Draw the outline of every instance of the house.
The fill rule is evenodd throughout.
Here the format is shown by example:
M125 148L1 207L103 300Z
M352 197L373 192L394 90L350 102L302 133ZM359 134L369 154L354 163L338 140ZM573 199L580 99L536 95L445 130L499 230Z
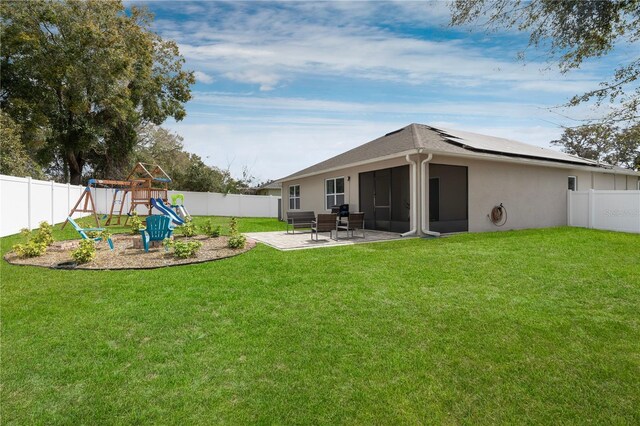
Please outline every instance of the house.
M637 190L640 184L640 173L567 154L502 138L417 124L412 124L281 179L283 191L283 213L294 210L309 210L319 213L330 212L332 206L348 203L351 211L364 211L367 228L401 233L421 235L431 233L469 232L560 226L567 224L567 190L605 189L618 190ZM492 222L491 211L499 205L503 205L505 224Z
M255 195L267 195L279 197L282 195L282 184L279 182L271 181L262 185L255 189Z

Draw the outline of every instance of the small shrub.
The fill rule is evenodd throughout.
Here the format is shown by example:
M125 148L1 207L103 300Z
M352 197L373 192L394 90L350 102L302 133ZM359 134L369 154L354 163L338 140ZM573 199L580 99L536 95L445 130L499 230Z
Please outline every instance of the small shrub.
M31 240L24 244L17 244L12 247L13 251L15 251L18 256L22 258L29 257L36 257L45 254L47 246L44 242L38 242Z
M98 234L98 235L101 239L102 237L102 242L107 243L110 238L112 237L112 233L109 230L105 229Z
M211 221L212 220L207 220L204 225L201 226L201 230L203 231L205 235L216 238L220 236L221 234L221 227L220 225L214 226Z
M196 235L196 227L191 218L187 217L184 224L180 226L182 234L187 237L192 237Z
M244 235L240 234L236 234L236 235L230 237L228 241L228 247L234 249L241 249L245 247L246 245L246 238Z
M27 257L35 257L40 256L46 253L47 247L53 243L52 228L46 221L41 222L39 227L35 234L32 234L30 230L24 227L20 232L23 237L27 240L25 244L17 244L11 247L14 252L15 251L18 256L22 258Z
M173 247L174 243L174 241L173 236L169 238L165 238L163 241L163 245L165 249L166 252L167 250L168 252L169 248Z
M236 218L234 217L232 217L229 223L229 225L230 235L233 236L238 234L238 223Z
M135 211L132 213L131 220L131 233L135 235L139 234L139 231L144 228L142 221L138 215Z
M45 221L39 223L39 227L35 234L32 238L32 241L39 243L43 243L47 246L50 246L54 241L52 234L52 226Z
M81 264L89 262L95 258L96 254L96 249L94 241L89 239L85 239L81 240L79 248L72 252L72 258L77 262Z
M202 243L198 241L190 241L186 242L174 241L173 245L174 249L174 256L178 258L184 259L185 258L194 257L202 246Z
M238 225L237 220L234 216L230 221L229 225L230 233L230 237L228 243L228 247L234 249L240 249L245 247L246 243L246 237L238 232Z

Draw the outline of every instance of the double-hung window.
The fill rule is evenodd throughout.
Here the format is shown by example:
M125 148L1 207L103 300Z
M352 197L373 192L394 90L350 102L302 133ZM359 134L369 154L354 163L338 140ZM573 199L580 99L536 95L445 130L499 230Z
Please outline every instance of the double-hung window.
M300 208L300 185L293 185L289 186L289 210L299 210Z
M326 210L330 210L334 206L338 206L344 204L344 177L337 178L333 178L325 180L325 190Z
M568 190L573 191L577 191L577 177L575 176L569 176L568 179Z

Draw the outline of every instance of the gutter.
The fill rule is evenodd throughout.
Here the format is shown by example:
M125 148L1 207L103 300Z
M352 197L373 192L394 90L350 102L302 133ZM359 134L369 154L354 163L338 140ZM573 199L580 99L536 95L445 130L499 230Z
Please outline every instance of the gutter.
M421 169L421 189L420 193L421 199L421 209L422 213L421 218L421 229L422 234L438 237L440 236L440 233L435 231L430 231L428 225L429 221L427 215L427 197L424 190L427 188L427 181L426 164L433 158L433 154L429 153L427 158L422 161L420 165Z
M417 226L418 222L417 211L417 204L418 204L416 199L419 191L417 186L418 182L417 174L418 168L417 161L410 160L410 154L406 154L405 158L411 165L413 173L411 173L411 185L413 189L411 192L411 212L410 216L413 220L413 225L411 229L407 232L401 234L401 238L402 237L417 235ZM422 147L417 150L418 155L422 152Z

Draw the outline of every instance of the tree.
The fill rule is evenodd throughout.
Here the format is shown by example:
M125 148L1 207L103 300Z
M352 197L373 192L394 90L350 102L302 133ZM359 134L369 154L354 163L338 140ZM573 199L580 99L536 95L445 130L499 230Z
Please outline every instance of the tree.
M453 12L451 24L477 23L484 19L484 24L488 29L513 28L530 33L529 46L546 49L550 60L557 61L560 70L564 73L579 67L585 59L604 56L612 51L616 45L632 45L640 40L640 0L609 0L605 1L559 0L455 0L451 7ZM610 81L602 82L598 88L573 97L566 105L573 106L593 99L597 106L606 101L611 103L612 111L603 117L604 121L632 123L640 118L640 87L637 83L640 73L640 51L636 50L626 61L615 70Z
M22 139L29 151L37 151L42 165L59 162L72 184L79 184L85 167L89 166L107 176L126 162L137 141L136 129L141 123L150 122L160 125L168 116L180 121L185 115L184 103L190 99L190 85L195 82L193 74L182 69L184 61L174 41L166 41L150 30L152 16L144 10L134 7L127 13L120 1L78 0L51 1L36 0L32 1L5 1L0 3L1 17L0 36L2 40L0 105L23 129Z
M590 125L586 125L575 128L566 128L561 139L550 142L554 145L562 146L564 152L610 164L638 170L640 166L640 124L621 130L617 127L607 123L601 123Z
M229 193L242 193L246 190L248 173L245 168L242 179L234 179L228 170L222 170L216 167L209 166L197 155L185 151L182 137L163 128L152 124L145 124L138 129L138 143L134 150L130 167L136 162L159 164L168 174L173 179L169 188L178 190L191 191Z
M4 112L0 110L0 173L2 174L23 177L29 176L38 179L44 177L40 168L29 156L21 142L21 135L22 131L21 127L17 124Z

